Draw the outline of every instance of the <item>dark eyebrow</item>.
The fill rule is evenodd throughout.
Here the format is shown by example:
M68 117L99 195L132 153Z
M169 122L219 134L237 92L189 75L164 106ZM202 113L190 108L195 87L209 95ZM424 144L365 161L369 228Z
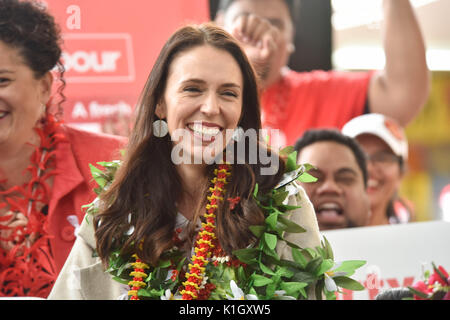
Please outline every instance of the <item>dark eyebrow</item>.
M12 71L4 69L0 69L0 73L15 73Z
M181 82L181 85L185 84L194 83L199 84L203 84L207 83L203 80L201 79L191 78L193 79L188 79ZM225 83L220 86L222 87L233 88L239 88L240 90L241 86L240 85L233 83Z
M343 168L339 169L336 173L337 174L345 174L349 173L353 175L357 176L357 172L354 169L350 168Z
M232 88L236 88L240 89L241 87L241 86L234 83L226 83L221 86L223 87Z
M192 79L188 79L181 82L181 84L192 83L192 82L195 83L203 84L206 82L200 79L196 79L194 78Z

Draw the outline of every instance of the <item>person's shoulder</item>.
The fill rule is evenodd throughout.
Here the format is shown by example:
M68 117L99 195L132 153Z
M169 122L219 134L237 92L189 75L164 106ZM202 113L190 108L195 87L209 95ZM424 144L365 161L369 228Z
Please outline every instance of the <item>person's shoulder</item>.
M92 214L88 213L84 217L80 227L78 231L77 236L82 238L89 247L93 250L95 250L96 245L95 234L94 226L94 222ZM99 201L97 197L94 201Z
M289 201L295 202L299 203L304 201L309 200L305 190L297 181L292 181L286 188L289 193L288 196Z

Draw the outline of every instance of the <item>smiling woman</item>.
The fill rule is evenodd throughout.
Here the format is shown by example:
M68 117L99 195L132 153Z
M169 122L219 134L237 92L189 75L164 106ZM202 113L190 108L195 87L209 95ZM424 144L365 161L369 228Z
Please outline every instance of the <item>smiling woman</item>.
M54 299L115 299L119 297L136 299L227 299L239 285L245 297L275 298L289 293L288 299L307 298L306 289L315 292L315 274L304 283L285 286L282 282L296 274L280 266L278 279L266 289L252 287L268 285L268 277L276 274L268 266L276 259L280 261L293 260L291 247L314 248L321 245L317 222L311 205L302 188L295 183L296 176L280 185L285 172L298 170L294 160L286 160L262 143L257 80L253 69L241 48L231 35L211 24L185 26L176 31L165 44L148 78L136 110L136 120L123 161L119 163L106 163L107 172L97 174L103 181L103 190L96 201L89 205L89 214L81 226L78 239L50 295ZM248 159L253 150L263 150L280 160L274 173L265 176L260 169L264 166L261 162L227 163L224 159L230 145L236 147L235 142L225 132L238 129L255 131L255 139L244 139L244 159ZM172 156L175 149L193 161L176 164ZM201 156L209 147L218 162L208 163ZM167 126L167 136L161 134L160 127ZM177 138L177 131L184 132L183 139ZM257 149L249 148L250 143L257 143ZM320 299L322 287L318 286L317 294ZM273 227L264 232L267 222ZM73 286L73 279L78 279L77 286ZM299 234L305 227L307 233ZM73 269L80 270L76 276Z
M238 44L225 32L209 24L199 28L191 27L182 28L166 43L150 75L137 111L137 120L131 137L126 159L113 184L103 198L107 204L113 199L133 197L132 202L115 201L95 219L103 222L96 231L98 252L106 260L112 248L111 237L121 229L111 218L129 211L135 212L138 231L126 242L137 244L142 240L134 237L145 234L144 250L135 246L139 256L146 261L155 263L172 238L176 214L179 212L191 221L197 221L205 204L205 194L210 186L209 181L216 166L194 162L175 166L171 160L172 148L179 143L170 136L178 129L186 130L188 138L183 140L182 152L186 152L195 158L201 156L202 149L209 145L211 140L202 133L221 133L226 129L234 129L239 126L246 130L251 128L260 129L257 85L253 70ZM233 179L227 187L226 198L242 197L242 215L230 214L230 209L224 206L225 213L218 219L218 233L223 248L228 252L246 245L254 238L248 231L249 225L261 223L264 219L260 210L249 196L257 181L263 191L274 186L282 173L281 168L275 176L258 177L261 164L249 165L232 165L233 175L240 179ZM151 123L157 119L166 119L170 134L162 138L155 138L151 133ZM150 203L144 194L136 195L127 185L135 180L153 197ZM123 207L127 203L141 204L131 207ZM137 224L141 215L149 218ZM145 167L137 166L137 163L146 163ZM215 152L222 153L224 146ZM150 181L160 181L157 186ZM190 227L195 228L196 222Z
M204 148L209 146L213 150L209 152L213 157L223 151L224 146L228 144L231 135L226 136L227 130L235 130L241 117L242 107L243 78L238 64L230 53L207 45L197 47L182 55L178 55L173 61L169 68L167 83L163 99L156 109L158 117L167 119L169 135L174 137L177 129L187 134L181 135L183 141L174 141L175 144L182 142L181 157L186 157L185 152L191 163L202 163ZM219 133L223 136L218 138Z
M92 188L94 184L90 181L89 164L103 159L111 159L111 154L124 142L114 137L99 136L70 128L61 123L64 82L63 75L64 69L61 63L60 35L53 18L42 8L31 2L14 0L0 0L0 230L0 296L24 296L47 297L58 274L75 240L75 227L82 218L81 206L93 198ZM56 92L52 91L55 74L62 83L57 86Z

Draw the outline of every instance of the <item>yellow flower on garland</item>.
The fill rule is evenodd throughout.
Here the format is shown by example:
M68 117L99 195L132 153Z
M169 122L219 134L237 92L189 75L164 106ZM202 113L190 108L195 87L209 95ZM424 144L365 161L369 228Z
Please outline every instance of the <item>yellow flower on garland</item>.
M138 294L138 290L146 286L146 284L144 281L147 276L147 275L144 270L149 268L149 266L143 262L139 258L136 254L133 254L132 258L133 257L135 258L135 262L130 264L133 266L134 270L129 275L133 276L133 280L128 282L129 287L130 285L130 289L128 292L128 296L129 294L131 300L139 300Z
M227 164L221 164L218 169L214 170L215 177L211 181L214 185L214 187L209 189L211 193L207 198L209 202L206 206L206 211L203 217L206 219L206 223L202 223L202 228L200 229L194 249L195 254L191 258L192 264L189 264L189 270L186 274L187 281L183 282L184 288L180 291L183 300L191 300L196 299L201 295L205 295L201 291L202 282L205 276L205 268L208 263L212 253L212 249L216 247L217 238L215 234L215 211L218 207L218 201L223 201L223 197L224 187L227 182L227 178L230 174L230 166Z

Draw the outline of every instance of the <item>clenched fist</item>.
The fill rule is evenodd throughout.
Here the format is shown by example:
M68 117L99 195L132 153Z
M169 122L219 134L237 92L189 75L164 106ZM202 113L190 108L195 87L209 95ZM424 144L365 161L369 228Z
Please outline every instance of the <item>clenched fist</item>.
M284 1L262 0L240 0L234 2L224 10L219 11L215 21L239 41L261 80L261 84L263 88L267 87L274 83L281 78L282 69L286 67L290 54L294 51L293 38L294 30L288 7Z

